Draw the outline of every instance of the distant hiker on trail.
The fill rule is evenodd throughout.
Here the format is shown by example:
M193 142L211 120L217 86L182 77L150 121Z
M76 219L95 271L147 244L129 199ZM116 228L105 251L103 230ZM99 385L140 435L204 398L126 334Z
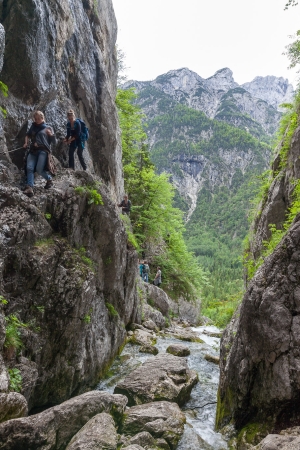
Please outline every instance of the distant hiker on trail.
M52 128L45 123L44 114L40 111L35 111L33 115L33 122L29 130L26 134L25 139L24 148L28 147L29 138L31 142L26 162L27 184L23 193L32 198L34 194L33 190L34 182L34 173L35 171L47 181L44 187L46 189L52 188L53 183L52 178L49 172L51 169L50 165L51 161L51 143L55 144L56 142L55 136Z
M157 267L157 272L155 278L153 282L153 284L159 287L161 284L161 268L159 267Z
M67 124L67 135L63 141L69 145L69 168L75 170L75 161L74 157L76 149L78 149L77 152L78 157L83 170L87 170L87 166L83 156L83 151L85 147L85 142L88 138L88 130L86 127L84 122L79 119L76 119L74 110L70 109L67 114L68 121ZM85 130L82 130L84 126Z
M140 259L139 264L140 277L143 278L143 266L144 264L142 259L141 261Z
M148 283L148 281L150 269L147 261L145 259L143 266L142 273L142 277L144 281Z
M130 215L131 203L131 201L129 200L127 195L124 195L124 197L120 204L118 204L118 207L122 207L122 214L125 214Z

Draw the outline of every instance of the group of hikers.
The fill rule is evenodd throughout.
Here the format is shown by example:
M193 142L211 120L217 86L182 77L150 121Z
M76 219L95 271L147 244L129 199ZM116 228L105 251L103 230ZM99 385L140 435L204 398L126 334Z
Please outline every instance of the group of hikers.
M29 148L27 155L25 168L26 170L27 182L23 193L32 198L34 194L33 188L34 184L34 173L36 172L46 180L45 189L51 188L53 184L52 175L54 171L52 166L51 149L52 144L56 145L56 140L53 128L49 125L45 123L45 118L43 112L36 110L33 115L33 122L26 134L23 148ZM79 160L83 170L87 170L87 165L84 158L83 153L85 146L85 142L88 138L88 129L83 121L75 116L74 110L70 109L67 113L67 118L66 135L63 142L69 145L69 168L75 171L75 162L74 157L76 149ZM148 283L150 270L147 260L141 261L139 263L140 276L143 280ZM122 208L122 214L130 215L131 202L125 194L123 199L118 206ZM161 286L161 269L157 266L157 272L153 281L154 286Z
M150 267L149 269L148 261L146 260L140 260L139 262L139 266L140 276L142 279L144 281L148 283L149 281ZM159 287L160 286L162 281L161 278L161 269L158 265L157 270L155 277L153 281L153 284Z
M34 194L33 190L34 182L34 173L36 172L46 180L45 189L51 188L53 184L51 173L53 173L51 165L51 145L56 143L56 139L54 133L53 128L45 123L45 118L43 112L39 111L35 111L33 115L33 122L25 137L24 148L30 148L27 155L26 166L27 181L24 193L31 198ZM75 164L74 155L77 148L78 157L83 170L87 170L87 166L83 156L83 152L88 135L88 130L82 120L76 118L74 110L70 109L67 113L67 125L66 136L63 142L69 145L69 169L75 170ZM29 139L31 142L29 147Z
M43 112L36 110L33 115L33 123L26 134L23 148L29 149L26 159L26 172L27 180L25 188L23 192L30 198L34 195L33 186L34 188L34 173L36 172L46 180L45 189L51 188L53 184L52 177L54 170L52 165L51 150L51 146L56 144L56 138L52 127L45 123L45 118ZM67 118L66 135L63 142L69 145L69 168L75 171L75 154L76 148L79 161L84 171L88 168L83 155L85 143L88 138L88 129L83 121L75 116L74 110L70 109L67 113ZM118 206L122 208L122 214L130 215L131 203L126 194Z

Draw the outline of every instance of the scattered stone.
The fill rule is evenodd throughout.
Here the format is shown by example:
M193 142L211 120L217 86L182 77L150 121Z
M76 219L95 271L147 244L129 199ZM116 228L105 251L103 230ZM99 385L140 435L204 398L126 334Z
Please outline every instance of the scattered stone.
M23 418L6 421L0 425L0 449L6 450L31 449L48 450L53 449L65 448L72 438L91 418L100 413L105 412L112 414L116 421L120 421L126 406L127 398L120 395L113 395L100 391L92 391L73 398L57 406L48 409L42 413Z
M95 449L116 450L118 441L117 434L113 418L109 414L105 413L102 413L95 416L85 424L83 428L74 436L66 448L66 450L86 450Z
M140 432L147 431L156 439L163 439L167 442L171 449L175 449L182 434L184 429L185 417L176 403L163 401L135 406L126 410L122 428L122 432L128 435L135 435Z
M130 340L132 344L134 344L144 346L150 346L155 344L156 342L156 337L152 336L154 335L147 330L147 331L136 329L133 335Z
M168 444L165 439L157 439L156 442L157 447L161 449L168 450L170 450L170 446Z
M204 357L206 360L215 364L219 364L220 360L219 356L209 355L211 354L205 354Z
M192 330L187 328L183 329L184 328L178 326L168 330L168 333L180 340L191 342L205 343L204 342L199 336L198 333L197 333Z
M144 322L143 321L143 326L147 329L154 331L158 331L158 329L155 323L150 319L149 319Z
M129 406L153 401L164 400L176 402L181 405L186 402L189 398L191 390L198 380L196 372L189 369L186 360L180 357L174 356L170 354L159 354L158 356L149 359L142 365L129 374L124 381L117 385L114 392L122 394L127 396Z
M8 393L0 393L0 423L8 420L22 417L26 417L28 413L28 407L27 402L24 396L16 392L12 392Z
M139 350L139 352L153 354L153 355L157 355L159 352L157 348L157 347L149 345L142 345Z
M130 445L126 447L121 447L121 450L145 450L144 448L138 445Z
M151 434L149 432L145 431L140 433L129 439L128 444L131 445L138 445L144 448L147 447L154 447L156 444L155 440Z
M133 335L133 331L128 331L128 336L132 336Z
M171 354L180 357L189 356L190 354L190 349L187 347L183 345L177 344L173 344L168 347L166 351Z
M223 334L223 331L215 332L213 332L208 330L204 330L203 333L204 334L208 335L208 336L217 338L221 338Z

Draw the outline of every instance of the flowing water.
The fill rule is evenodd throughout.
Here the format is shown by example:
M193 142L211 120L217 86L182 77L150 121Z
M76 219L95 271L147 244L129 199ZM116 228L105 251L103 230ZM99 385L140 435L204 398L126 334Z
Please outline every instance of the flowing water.
M190 349L191 353L187 358L189 367L197 372L199 377L199 382L192 391L190 399L182 408L187 420L184 433L178 445L177 450L224 450L228 449L227 443L221 434L215 432L214 427L216 411L216 402L219 377L219 366L205 360L204 355L208 353L212 355L219 356L219 351L220 339L206 335L203 331L214 332L219 332L217 328L211 326L193 328L204 342L204 344L188 342L183 342L173 337L162 337L158 336L156 346L160 352L165 352L167 348L170 344L178 343L186 345ZM120 356L116 358L106 379L100 382L97 389L109 391L112 394L117 383L122 380L133 370L149 358L153 358L152 355L139 352L139 346L127 344L124 348Z

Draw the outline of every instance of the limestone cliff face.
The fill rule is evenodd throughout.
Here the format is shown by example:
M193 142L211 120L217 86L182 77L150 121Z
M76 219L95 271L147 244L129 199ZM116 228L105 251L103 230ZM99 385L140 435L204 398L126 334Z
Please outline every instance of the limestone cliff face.
M137 275L137 261L135 251L127 248L127 236L118 212L109 197L109 191L103 185L97 188L101 193L104 205L89 204L88 192L83 191L86 185L92 186L96 180L84 172L76 172L75 176L67 173L59 173L51 192L45 192L41 184L36 189L36 195L29 200L11 179L0 184L0 256L0 293L8 302L4 309L7 319L13 314L26 326L18 328L23 346L18 352L12 347L4 347L1 339L1 349L6 367L19 369L23 378L22 392L29 402L29 408L58 403L95 385L100 376L118 351L125 338L125 326L132 321L139 321L138 302L135 287ZM2 367L2 391L7 391L8 387L5 377L6 369ZM1 165L1 174L6 177L9 167Z
M249 92L255 97L260 98L264 100L275 108L277 109L280 104L290 102L294 92L293 86L289 83L288 79L284 79L283 77L268 76L264 77L259 76L254 78L251 82L244 83L242 87Z
M298 423L300 415L299 404L300 387L299 380L300 371L299 354L299 307L300 275L299 271L300 239L300 218L298 214L289 230L275 250L264 262L248 285L240 310L226 331L222 341L221 354L221 376L217 422L219 427L231 422L243 433L251 433L254 425L260 439L269 432L278 431ZM295 181L300 179L299 151L300 135L300 126L293 135L286 165L280 166L280 151L276 157L272 169L276 175L265 198L260 206L261 210L253 226L253 237L250 244L250 251L255 261L261 255L264 241L270 237L269 224L275 224L279 230L282 226L293 199L292 194L295 187Z
M0 166L0 293L9 303L0 305L0 392L8 396L9 384L8 369L18 369L22 377L22 393L26 398L30 409L58 403L94 386L124 342L126 325L133 321L138 323L140 319L135 283L137 276L137 255L128 244L127 237L116 203L123 191L123 182L117 113L115 108L116 76L115 42L117 29L111 0L12 1L1 2L1 13L6 35L3 70L0 77L9 87L9 97L0 101L7 110L7 119L1 119ZM91 134L86 151L90 172L70 172L60 167L52 189L45 192L41 178L37 180L34 198L29 199L21 191L23 176L19 169L23 162L23 150L7 153L23 144L26 131L31 122L32 111L39 109L45 112L47 122L53 126L59 142L53 153L63 165L66 161L66 152L60 140L65 134L66 112L71 106L87 123ZM17 332L21 341L19 349L5 341L5 331L16 316L18 321ZM103 205L95 203L91 197L92 189L95 195L102 194ZM24 410L24 399L16 398L17 410ZM0 50L4 35L0 29Z
M69 0L51 1L25 0L21 2L10 0L1 3L0 13L6 34L6 42L3 69L0 78L8 85L10 94L5 103L9 118L3 124L4 134L1 148L5 147L5 140L8 149L17 148L24 142L24 136L33 110L38 108L45 112L47 122L54 126L57 136L61 139L65 134L66 112L68 108L73 107L78 115L86 121L90 129L91 137L88 143L89 165L106 183L115 197L119 197L123 187L120 149L115 106L116 74L116 59L115 46L117 27L111 0ZM62 161L66 159L66 150L60 143L55 153ZM13 162L20 166L22 157L22 151L11 154Z

